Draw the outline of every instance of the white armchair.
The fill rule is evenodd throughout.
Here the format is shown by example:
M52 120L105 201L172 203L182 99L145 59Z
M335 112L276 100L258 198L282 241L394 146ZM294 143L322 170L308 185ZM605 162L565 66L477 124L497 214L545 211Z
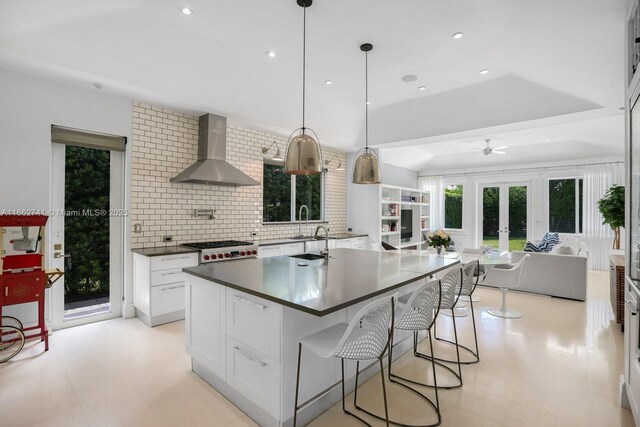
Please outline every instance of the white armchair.
M523 265L529 257L528 253L522 257L516 264L502 265L488 270L484 282L492 286L500 288L502 293L502 306L499 308L493 308L486 310L490 314L498 317L515 319L519 318L523 315L516 310L508 309L506 305L506 296L509 289L515 289L519 287L522 270Z

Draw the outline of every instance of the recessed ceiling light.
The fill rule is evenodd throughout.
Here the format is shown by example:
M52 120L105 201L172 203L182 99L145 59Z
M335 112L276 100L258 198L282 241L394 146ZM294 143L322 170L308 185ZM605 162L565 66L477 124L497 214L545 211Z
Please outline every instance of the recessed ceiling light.
M419 89L421 91L422 91L426 90L426 86L419 86L418 90Z
M326 80L325 83L327 85L331 85L334 83L330 80Z
M188 15L192 14L193 13L192 9L191 9L187 7L183 7L181 10L183 14Z
M551 140L552 139L548 138L547 137L546 142L550 142Z
M273 51L269 51L265 54L271 58L277 57L276 56L276 52Z
M402 76L401 79L403 82L413 82L417 80L417 76L412 74L409 74Z
M485 75L488 74L489 70L488 69L484 69L479 72L481 75Z
M92 84L94 85L93 86L97 89L103 89L104 85L102 83L96 82Z
M457 32L452 35L453 40L454 39L459 39L463 38L464 34L461 32Z
M366 104L369 105L373 102L371 101L366 101Z

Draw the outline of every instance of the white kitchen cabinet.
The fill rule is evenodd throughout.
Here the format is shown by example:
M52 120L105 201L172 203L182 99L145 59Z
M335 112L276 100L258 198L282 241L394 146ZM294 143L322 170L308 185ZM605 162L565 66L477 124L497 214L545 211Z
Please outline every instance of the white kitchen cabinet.
M354 249L359 249L368 250L370 246L368 237L364 236L366 237L359 237L350 239L351 241L351 247Z
M276 303L230 288L226 288L226 332L229 337L249 345L255 350L276 361L280 362L280 327L282 315L282 306Z
M191 275L186 282L186 317L189 321L185 322L185 337L187 353L200 362L216 375L224 380L226 371L225 360L225 287Z
M277 420L280 416L280 381L281 369L280 364L253 349L247 345L227 336L226 351L226 382L245 397L264 410L271 416Z
M149 257L138 253L133 253L134 303L137 317L150 327L178 320L184 319L185 301L185 275L182 271L183 268L198 266L198 253L174 254L170 255Z
M277 256L289 255L293 255L300 254L305 252L305 242L293 242L291 243L286 243L275 245L260 246L258 250L258 258L265 258Z

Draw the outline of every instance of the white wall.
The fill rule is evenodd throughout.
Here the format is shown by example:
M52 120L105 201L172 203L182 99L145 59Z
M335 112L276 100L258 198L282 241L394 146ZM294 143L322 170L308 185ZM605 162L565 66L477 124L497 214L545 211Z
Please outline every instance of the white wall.
M96 89L82 89L36 78L0 68L0 156L0 211L7 209L49 209L51 205L50 195L51 165L51 124L131 137L132 104L130 100L105 94ZM27 323L36 319L36 312L19 307L11 309ZM125 237L125 253L129 253L128 244L129 238ZM131 283L126 274L124 283ZM125 206L129 206L128 197ZM48 266L50 260L44 260ZM50 238L48 244L53 244Z
M404 168L390 164L382 162L381 167L382 183L388 185L392 185L411 188L416 188L418 180L418 172L413 170Z

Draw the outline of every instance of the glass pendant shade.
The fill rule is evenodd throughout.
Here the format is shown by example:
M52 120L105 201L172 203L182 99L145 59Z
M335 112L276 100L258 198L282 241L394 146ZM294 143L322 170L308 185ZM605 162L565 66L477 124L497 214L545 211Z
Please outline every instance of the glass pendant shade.
M356 157L354 164L352 182L355 184L381 184L381 177L379 160L374 151L368 148L364 148L359 151Z
M320 147L318 142L311 136L303 132L289 139L284 167L284 172L288 174L301 175L307 175L320 174L322 171L322 165Z

